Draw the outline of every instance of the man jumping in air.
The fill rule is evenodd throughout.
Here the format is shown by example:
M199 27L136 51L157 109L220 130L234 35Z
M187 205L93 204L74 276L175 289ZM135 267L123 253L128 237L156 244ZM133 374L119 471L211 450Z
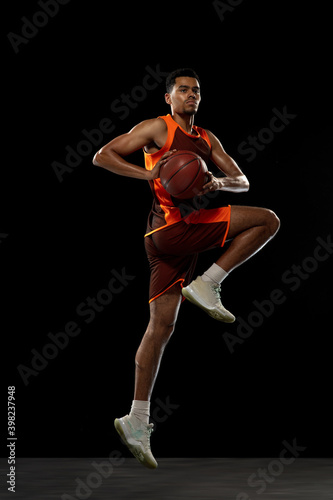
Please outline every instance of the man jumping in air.
M148 219L145 246L151 271L149 296L150 318L147 328L135 357L135 384L134 397L129 415L115 420L115 428L136 458L147 468L157 468L157 463L150 450L150 435L154 424L149 424L150 399L164 350L174 330L180 305L184 297L217 320L229 323L235 321L235 316L222 305L220 295L221 284L231 271L243 263L257 252L275 235L279 228L279 219L270 209L242 206L225 206L210 209L198 208L198 204L188 202L184 211L184 203L171 197L162 187L159 177L160 166L177 150L190 150L202 157L206 163L213 162L224 175L218 178L209 172L209 181L204 185L200 196L217 190L238 193L248 191L249 182L236 163L225 151L213 132L194 125L194 118L201 100L199 76L189 68L174 71L167 76L165 100L170 106L170 114L143 121L126 134L118 136L99 150L94 157L93 163L119 175L149 181L153 196L153 204ZM229 246L204 274L191 281L199 252L223 246L226 240L232 240ZM124 158L140 148L144 150L145 168L127 162Z

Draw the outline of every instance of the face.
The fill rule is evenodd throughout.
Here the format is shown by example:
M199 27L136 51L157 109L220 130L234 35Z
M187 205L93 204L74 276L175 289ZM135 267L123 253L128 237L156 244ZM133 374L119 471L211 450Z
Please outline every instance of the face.
M199 82L195 78L189 77L177 77L171 93L165 94L165 98L166 102L172 106L172 112L175 113L192 115L196 114L201 99Z

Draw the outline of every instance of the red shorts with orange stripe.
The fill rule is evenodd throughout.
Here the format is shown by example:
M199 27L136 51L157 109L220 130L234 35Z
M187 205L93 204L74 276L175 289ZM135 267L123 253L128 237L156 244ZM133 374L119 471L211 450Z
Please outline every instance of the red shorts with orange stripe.
M147 235L145 239L145 246L151 273L150 279L149 302L157 298L178 282L183 286L187 286L192 279L199 253L214 248L223 246L225 242L229 228L230 220L230 206L213 209L202 209L192 213L184 219Z

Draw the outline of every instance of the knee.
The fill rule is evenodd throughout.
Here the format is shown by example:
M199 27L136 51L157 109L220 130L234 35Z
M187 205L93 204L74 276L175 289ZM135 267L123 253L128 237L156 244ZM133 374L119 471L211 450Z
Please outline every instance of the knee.
M272 238L278 231L280 227L280 221L277 215L271 210L267 210L266 213L266 225L270 238Z
M154 325L150 322L146 331L143 337L139 347L136 353L135 359L135 363L138 368L142 368L145 366L147 353L150 353L158 359L160 359L163 354L165 348L169 341L172 334L174 330L174 325L160 325L158 326Z
M152 346L155 346L155 348L164 348L170 339L174 331L175 327L175 323L168 324L162 321L150 321L148 327L144 336L145 340Z
M161 343L164 345L166 345L171 337L174 331L175 327L175 323L167 324L169 323L161 322L155 322L152 326L152 337L156 339L156 341Z

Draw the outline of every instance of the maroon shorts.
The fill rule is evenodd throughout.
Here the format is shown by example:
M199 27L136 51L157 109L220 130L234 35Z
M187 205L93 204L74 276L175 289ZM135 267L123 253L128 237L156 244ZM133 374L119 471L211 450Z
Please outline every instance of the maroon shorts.
M230 206L207 210L202 209L181 221L164 227L150 234L145 237L145 246L151 273L150 279L149 302L154 300L178 282L183 286L187 286L192 278L199 253L214 248L224 246L230 223Z

